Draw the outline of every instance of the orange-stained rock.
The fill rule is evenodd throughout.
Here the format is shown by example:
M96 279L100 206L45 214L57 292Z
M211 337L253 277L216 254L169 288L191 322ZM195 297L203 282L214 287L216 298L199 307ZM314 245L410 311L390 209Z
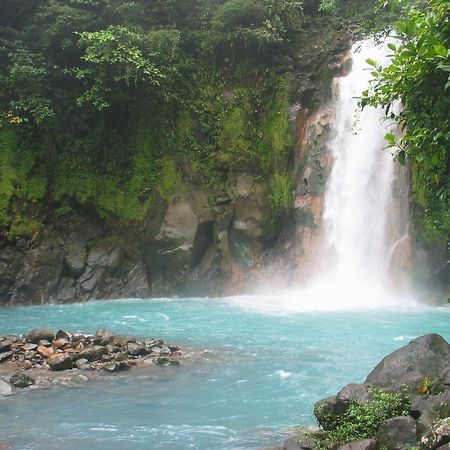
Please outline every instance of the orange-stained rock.
M45 358L48 358L54 354L54 349L51 347L47 347L40 345L39 347L38 345L37 351L39 354Z

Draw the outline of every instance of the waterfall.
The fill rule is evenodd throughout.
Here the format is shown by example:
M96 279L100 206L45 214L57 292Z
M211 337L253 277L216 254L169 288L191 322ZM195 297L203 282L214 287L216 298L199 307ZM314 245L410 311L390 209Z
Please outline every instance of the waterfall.
M394 171L394 161L390 152L385 149L386 143L384 138L389 126L384 119L384 111L380 108L365 108L361 111L358 105L358 99L372 77L365 59L370 58L382 63L386 62L386 52L383 46L375 46L369 40L355 46L353 50L353 68L349 75L336 79L336 119L329 148L334 161L325 192L324 229L327 263L326 271L339 280L347 282L372 283L386 283L388 242L387 228L389 217Z
M392 130L392 126L386 119L382 108L365 107L362 111L358 104L362 92L367 89L373 76L366 60L370 58L384 65L388 64L388 51L386 46L374 44L372 39L353 45L353 65L350 74L334 79L334 93L335 121L326 146L333 162L325 190L320 249L316 249L320 260L314 275L306 283L273 296L254 298L241 298L237 303L271 313L294 311L409 307L417 304L404 293L399 292L391 281L391 260L395 248L407 238L408 221L407 206L408 200L404 193L407 189L408 179L405 170L400 170L391 153L386 147L385 134Z

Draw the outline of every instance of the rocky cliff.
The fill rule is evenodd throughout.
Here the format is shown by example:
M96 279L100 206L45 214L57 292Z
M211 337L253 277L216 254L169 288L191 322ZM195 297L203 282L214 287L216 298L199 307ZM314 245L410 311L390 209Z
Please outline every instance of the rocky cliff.
M0 242L0 304L10 305L35 303L80 301L95 298L116 298L185 295L218 295L240 292L268 271L274 276L278 266L272 263L277 260L284 262L283 276L299 277L307 275L321 216L322 196L329 165L323 143L331 116L328 104L330 98L332 77L346 68L351 33L346 24L322 22L312 23L299 37L296 51L290 56L280 55L278 72L290 75L290 90L293 101L289 111L290 128L294 144L283 158L288 175L287 191L288 204L274 215L273 199L268 180L255 168L244 164L237 168L224 167L219 186L205 186L192 172L189 161L177 160L177 166L181 181L170 195L157 195L149 215L137 225L101 218L95 210L82 206L62 216L49 215L42 229L31 237L9 238L4 236ZM233 101L234 92L224 91L223 102Z

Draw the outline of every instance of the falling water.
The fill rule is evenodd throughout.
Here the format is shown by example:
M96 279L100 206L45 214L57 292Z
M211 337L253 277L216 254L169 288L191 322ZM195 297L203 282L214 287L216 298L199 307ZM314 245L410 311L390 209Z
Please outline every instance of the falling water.
M326 186L321 249L317 249L321 261L314 277L307 283L293 290L285 291L280 295L255 298L242 298L234 301L249 307L276 312L354 309L366 308L405 307L415 303L403 294L396 292L391 283L389 270L392 245L403 236L407 227L399 206L400 199L394 199L398 186L407 183L407 178L403 182L398 178L400 171L396 170L393 155L386 148L385 136L392 126L385 118L384 110L380 108L366 107L362 111L358 104L362 92L367 89L373 76L366 60L370 58L383 65L388 65L388 51L385 45L376 45L370 40L353 45L353 65L350 74L334 79L336 116L328 146L333 162L331 172Z
M347 282L370 283L385 283L387 272L387 251L388 247L387 230L389 209L392 193L394 166L392 155L384 149L385 145L384 136L387 132L387 123L383 120L384 112L379 108L365 108L361 111L358 105L358 98L373 77L368 69L366 59L370 57L380 62L386 62L385 49L380 46L373 46L369 40L354 48L353 69L348 76L337 79L336 120L333 136L329 144L334 161L325 196L324 226L327 249L328 267L334 277Z

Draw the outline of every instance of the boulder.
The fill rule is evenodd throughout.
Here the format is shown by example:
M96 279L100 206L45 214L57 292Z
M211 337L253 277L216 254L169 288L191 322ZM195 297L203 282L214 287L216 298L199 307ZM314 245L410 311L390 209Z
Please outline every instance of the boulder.
M450 417L438 421L421 439L420 444L420 450L434 450L439 448L445 445L450 443Z
M364 439L345 444L339 447L338 450L376 450L377 448L377 441L374 439Z
M148 351L144 345L131 342L127 344L127 351L130 355L135 356L141 356L145 355L149 352ZM170 355L170 350L169 353Z
M10 380L10 384L15 387L18 388L24 388L35 384L35 380L32 378L24 374L15 374L11 376Z
M12 394L12 388L10 384L0 379L0 396L7 396Z
M106 347L100 346L91 346L87 347L83 350L77 355L77 359L79 358L83 358L89 361L94 361L99 360L101 359L103 355L107 354L107 350Z
M444 377L450 360L450 345L439 334L431 334L419 337L413 340L406 346L397 350L386 357L373 369L366 379L366 383L373 384L385 388L395 390L399 390L402 385L406 385L412 390L417 389L422 383L425 378L434 379L439 379Z
M385 447L391 450L403 450L407 444L415 444L418 439L417 423L411 416L399 416L401 417L396 417L386 420L380 427L376 436L378 442L381 448Z
M54 337L54 333L49 329L47 328L36 328L38 329L34 329L27 334L26 339L27 341L32 343L37 344L42 340L53 341Z
M47 362L51 370L58 371L72 369L73 365L73 362L71 356L67 354L61 353L60 354L56 354L52 356L47 359Z
M352 383L345 386L337 395L320 400L314 406L314 413L319 423L325 431L335 429L340 420L340 416L345 413L352 402L358 403L363 405L367 404L371 397L370 388L370 384L358 384Z

